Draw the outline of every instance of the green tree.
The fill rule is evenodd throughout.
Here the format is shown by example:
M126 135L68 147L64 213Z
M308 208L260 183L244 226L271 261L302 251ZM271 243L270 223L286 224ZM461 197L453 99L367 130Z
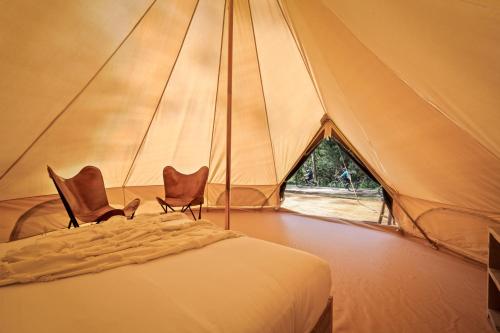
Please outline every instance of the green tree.
M322 141L301 167L297 171L290 179L289 183L301 185L305 185L305 174L308 169L313 170L313 153L315 161L315 175L318 186L337 187L342 187L338 179L343 170L344 165L351 174L352 181L356 184L358 188L365 188L372 189L381 186L372 180L357 165L339 146L337 142L332 139L323 139Z

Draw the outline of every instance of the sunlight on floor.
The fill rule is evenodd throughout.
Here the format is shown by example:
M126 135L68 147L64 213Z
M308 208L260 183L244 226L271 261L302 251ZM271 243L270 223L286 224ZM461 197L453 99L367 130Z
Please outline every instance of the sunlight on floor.
M358 200L349 198L330 197L316 194L306 194L292 193L287 191L285 194L285 199L282 205L283 208L309 215L338 218L359 221L377 222L378 220L382 204L381 198L359 198ZM385 218L383 223L388 223Z

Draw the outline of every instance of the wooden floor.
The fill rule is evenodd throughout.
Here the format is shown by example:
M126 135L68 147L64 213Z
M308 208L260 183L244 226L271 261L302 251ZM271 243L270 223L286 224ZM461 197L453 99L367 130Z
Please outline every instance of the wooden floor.
M431 332L493 332L489 326L486 315L486 272L485 267L441 251L436 251L419 240L401 236L397 233L342 223L327 222L291 213L266 211L268 212L232 212L232 228L243 232L250 236L304 250L319 256L330 263L332 274L334 332L412 332L420 333ZM222 226L224 218L223 212L213 210L203 215Z

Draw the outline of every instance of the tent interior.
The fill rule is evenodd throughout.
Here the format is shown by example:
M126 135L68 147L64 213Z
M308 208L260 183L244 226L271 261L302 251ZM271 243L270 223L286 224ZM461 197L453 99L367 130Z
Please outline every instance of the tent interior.
M67 179L89 164L102 170L110 205L122 206L135 197L142 199L137 215L161 211L155 197L164 195L162 169L169 164L185 174L209 166L203 213L222 227L229 183L231 227L254 237L311 252L331 264L334 332L490 332L486 309L486 265L488 258L488 228L500 223L500 3L494 0L440 1L250 0L82 0L45 2L25 0L0 3L0 96L2 120L0 126L0 242L14 241L68 227L68 217L47 172L47 164ZM396 227L381 227L298 214L281 208L282 186L323 138L334 138L381 184ZM227 161L230 165L230 182L226 182ZM228 122L228 101L233 112Z

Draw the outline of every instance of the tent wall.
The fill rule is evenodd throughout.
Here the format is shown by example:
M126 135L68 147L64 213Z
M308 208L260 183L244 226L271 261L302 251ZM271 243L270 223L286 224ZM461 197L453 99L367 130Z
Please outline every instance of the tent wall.
M499 72L500 30L496 5L487 2L486 6L465 2L453 3L448 9L435 2L402 7L395 1L360 6L356 2L283 0L281 4L300 44L329 116L360 154L365 163L388 185L399 206L403 206L416 219L419 213L410 209L418 201L424 211L440 207L449 207L447 211L468 210L479 216L497 215L500 204L500 162L494 147L500 142L487 125L479 136L472 129L482 122L499 123L500 114L489 107L490 103L498 109ZM460 218L461 232L447 226L452 218L433 213L426 216L422 224L432 224L431 237L461 249L468 255L484 258L486 228L469 216ZM436 85L427 88L435 94L455 103L453 107L423 97L420 87L425 86L424 77ZM471 45L470 32L462 37L457 31L465 31L462 18L474 26L474 34L479 36L473 52L465 52ZM403 222L407 218L397 210L396 215L405 230L411 230L414 226ZM416 29L425 22L423 32ZM414 86L406 75L416 80ZM468 230L481 236L470 236ZM373 12L380 13L381 17L374 16ZM435 16L447 18L438 21ZM419 63L416 67L409 59ZM455 235L448 238L448 231ZM437 35L428 32L440 31ZM460 63L468 65L459 68Z
M403 196L399 196L393 208L393 212L397 219L401 228L410 234L420 237L422 236L409 219L408 214L412 217L431 239L437 240L441 244L465 256L470 257L478 261L486 262L488 253L488 238L487 227L497 225L500 221L500 214L496 213L479 213L475 211L441 204Z
M155 196L163 196L162 170L165 165L173 165L182 172L189 173L206 164L210 169L209 182L205 195L207 206L220 207L224 203L226 110L227 63L225 1L205 1L158 0L141 3L127 1L116 3L58 3L54 10L41 10L34 1L27 1L22 8L12 8L0 23L6 39L2 39L0 71L7 74L0 77L0 84L8 88L2 99L8 114L2 138L15 138L2 155L0 175L0 210L3 232L0 238L7 239L17 222L22 221L24 236L66 224L64 214L54 215L58 205L48 196L56 191L46 173L47 163L65 178L74 175L85 165L95 165L101 169L109 192L116 194L111 202L118 206L133 197L142 198L144 211L157 210ZM276 1L236 0L234 23L233 110L232 204L236 207L279 207L277 189L282 179L317 131L324 113L295 41ZM18 21L31 20L25 30L47 32L43 34L23 35L24 44L13 38L12 32L19 28ZM70 15L68 19L59 18L50 25L57 11ZM15 75L18 70L27 72L24 76ZM77 23L66 30L73 19ZM45 45L47 51L38 52ZM37 219L42 226L34 226ZM83 43L65 42L66 39Z
M9 167L51 122L56 118L58 114L85 85L93 75L113 52L148 8L149 1L130 1L119 6L113 0L94 1L92 5L87 5L88 1L52 1L49 7L45 2L21 1L2 3L0 13L0 99L2 106L2 120L0 124L0 132L4 140L10 137L11 143L0 145L0 174L4 173ZM2 188L2 197L6 189ZM179 20L182 15L176 15Z
M224 1L201 1L157 0L128 13L127 29L122 28L124 23L109 21L112 17L96 21L94 12L78 11L80 4L69 4L67 10L84 16L80 34L86 36L85 27L115 25L123 30L117 31L113 46L104 56L89 59L73 53L66 59L54 59L58 66L48 67L45 53L36 52L31 45L35 42L51 47L55 32L44 37L36 35L26 36L27 42L21 45L12 38L2 40L0 72L8 73L20 68L34 75L39 72L48 72L47 77L25 78L1 76L2 86L9 87L9 96L2 96L7 116L1 136L16 138L11 144L3 147L0 181L0 201L52 193L54 189L46 176L45 165L49 164L65 176L75 174L83 165L94 164L102 170L108 187L146 186L162 184L161 168L170 163L185 173L196 171L200 165L210 165L209 183L218 184L224 183L225 135L225 91L227 62L223 42L224 16ZM235 52L234 59L233 184L240 186L254 185L258 186L277 185L319 128L323 111L296 44L276 2L239 0L235 5ZM83 65L90 68L70 93L64 93L69 74ZM58 104L44 105L23 90L34 84L43 98L57 100ZM45 9L28 29L38 31L55 13ZM1 23L7 27L1 31L10 37L16 21L10 17ZM66 38L78 39L78 33L58 25L49 29L69 34ZM26 70L26 64L9 61L13 54L34 64ZM63 57L57 52L66 45L58 43L48 54ZM27 19L29 15L17 12L17 20ZM125 1L119 13L131 11ZM96 3L93 11L108 10ZM15 105L26 99L31 101L31 105ZM22 126L29 119L36 127ZM42 89L51 78L50 89ZM94 49L102 51L100 45L93 45Z
M49 195L10 200L0 202L0 214L1 218L0 229L0 242L6 242L10 240L15 240L67 227L69 219L65 209L58 195ZM106 189L109 201L112 205L121 206L123 198L123 192L121 188Z
M0 243L32 236L67 227L69 218L58 195L45 195L34 197L10 200L0 202L0 214L1 218L0 229ZM119 207L135 198L140 198L142 202L136 214L151 213L159 213L163 211L154 198L163 196L164 192L163 184L154 186L131 186L124 188L110 188L106 189L109 201L112 206ZM274 185L262 186L245 186L232 186L232 207L237 209L256 208L270 208L279 206L279 193ZM204 201L209 208L223 208L225 204L225 184L208 184Z
M142 19L135 17L128 28L131 32L128 36L121 36L123 43L118 48L115 44L116 53L109 52L109 62L99 59L105 66L86 76L88 87L81 83L79 90L83 92L74 99L59 94L58 86L51 86L44 97L48 99L65 99L57 106L68 105L57 110L34 103L11 115L14 123L22 120L16 115L32 115L34 119L51 114L53 122L36 129L21 129L4 138L10 138L17 154L9 158L1 156L13 166L0 180L0 200L53 193L54 189L46 174L46 164L50 165L62 175L73 176L85 165L96 165L103 171L107 187L118 187L122 186L153 115L165 84L172 70L195 7L196 1L160 1L151 6ZM66 72L71 73L87 60L76 56L71 63L55 66L51 76L59 79L62 86L66 79ZM30 41L38 41L43 37L27 36L27 42L15 51L22 56L37 58L38 53L32 53ZM40 137L29 145L19 139L30 133L39 133ZM18 91L12 91L18 100L31 99L31 95L20 95ZM38 66L30 71L47 70L41 60ZM9 45L5 45L0 52L13 52ZM35 20L31 29L38 30L37 22L46 20ZM102 22L89 22L98 25L108 25L104 18ZM2 59L0 66L8 66L10 62ZM55 15L50 11L41 11L41 15ZM6 105L4 110L10 115L10 105ZM169 30L168 34L152 32ZM51 51L56 54L62 45ZM21 87L29 82L18 82ZM2 132L3 137L10 132ZM1 77L2 82L8 78ZM85 35L83 29L79 33ZM136 22L140 23L134 28Z
M327 0L322 3L339 18L358 39L404 82L423 99L433 105L435 109L469 134L482 145L496 156L500 155L500 134L494 121L498 119L498 88L500 84L500 30L499 21L500 3L494 0L443 2L428 0L414 2L386 1L382 4L378 1L363 1L362 7L355 1Z

